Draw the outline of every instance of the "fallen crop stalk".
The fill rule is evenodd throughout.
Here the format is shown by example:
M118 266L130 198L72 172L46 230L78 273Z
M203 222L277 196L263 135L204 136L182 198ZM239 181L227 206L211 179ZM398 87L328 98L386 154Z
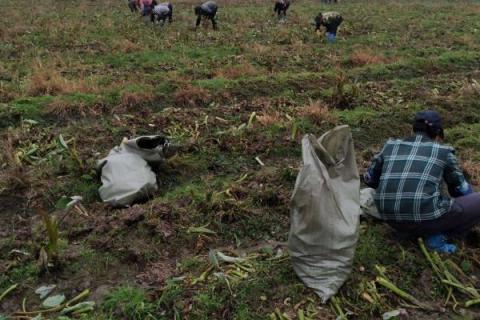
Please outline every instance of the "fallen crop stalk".
M332 297L331 300L331 305L333 306L335 313L338 316L337 319L346 320L347 318L346 314L343 311L341 307L339 302L340 299L336 297Z
M214 268L214 266L210 266L197 278L193 279L191 283L192 285L196 285L197 283L205 281L208 275Z
M447 265L454 270L461 276L465 279L468 279L468 277L464 272L455 262L450 259L446 259L448 260L445 260L446 265Z
M422 309L430 311L439 311L439 310L427 304L421 302L411 295L396 286L390 281L387 279L383 277L378 276L377 278L376 276L376 282L388 289L403 299L407 301L412 303Z
M55 312L60 311L66 307L68 307L72 304L83 299L90 294L90 290L88 288L81 292L81 293L65 303L50 309L40 310L25 312L15 312L14 316L25 316L43 314Z
M418 242L421 250L426 258L429 262L432 267L432 268L437 275L440 279L441 281L442 277L439 268L435 263L429 253L425 246L424 242L422 238L418 238Z
M388 289L403 299L408 301L418 306L419 305L421 304L417 299L408 293L402 290L395 285L387 279L379 276L377 277L376 278L376 282Z
M18 284L15 284L11 286L4 291L0 296L0 301L12 291L17 288Z
M442 283L447 284L460 290L467 294L471 295L474 299L480 299L480 297L477 290L475 288L467 286L461 285L463 284L453 282L448 280L442 280Z
M255 159L261 166L265 166L265 165L259 157L257 157L259 156L255 157Z
M480 304L480 298L475 299L469 300L465 302L465 307L467 307L467 308L474 305L479 304Z
M447 297L444 304L446 306L451 298L453 302L453 307L454 311L459 302L455 298L452 287L459 289L465 289L463 285L458 281L448 269L445 263L441 259L439 255L435 251L431 256L426 247L422 238L419 238L418 241L421 250L431 265L433 269L441 283L448 290ZM466 292L471 295L473 291Z

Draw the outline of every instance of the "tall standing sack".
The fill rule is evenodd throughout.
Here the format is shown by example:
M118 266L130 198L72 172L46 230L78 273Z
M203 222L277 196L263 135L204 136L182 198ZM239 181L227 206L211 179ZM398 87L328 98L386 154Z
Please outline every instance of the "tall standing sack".
M291 224L288 242L288 246L294 269L301 280L318 294L324 302L334 295L346 280L351 270L357 241L360 210L360 196L359 192L360 182L358 171L356 164L352 138L350 128L345 125L332 129L317 139L312 135L306 135L302 140L302 150L303 166L297 178L291 202Z

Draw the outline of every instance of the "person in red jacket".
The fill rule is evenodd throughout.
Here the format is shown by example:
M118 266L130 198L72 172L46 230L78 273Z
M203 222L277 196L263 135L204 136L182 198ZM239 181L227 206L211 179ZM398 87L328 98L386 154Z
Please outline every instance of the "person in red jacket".
M157 3L156 0L138 0L137 5L141 8L141 12L142 16L148 16L150 15L152 10Z

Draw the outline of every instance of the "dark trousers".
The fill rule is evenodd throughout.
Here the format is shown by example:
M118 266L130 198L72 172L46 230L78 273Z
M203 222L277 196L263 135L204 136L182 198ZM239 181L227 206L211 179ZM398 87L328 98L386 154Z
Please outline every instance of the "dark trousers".
M142 16L146 16L150 15L151 12L153 8L153 4L151 5L144 5L143 8L142 12Z
M440 217L436 219L419 222L387 222L390 226L400 233L405 235L418 237L421 236L428 236L442 233L450 236L459 237L465 236L468 230L470 229L480 222L480 193L473 193L466 196L455 198L451 210Z

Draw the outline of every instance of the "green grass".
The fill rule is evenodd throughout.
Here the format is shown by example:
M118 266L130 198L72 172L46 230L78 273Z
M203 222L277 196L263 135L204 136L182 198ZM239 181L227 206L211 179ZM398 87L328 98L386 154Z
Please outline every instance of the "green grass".
M24 286L30 286L37 281L37 278L39 274L39 269L35 263L27 263L22 265L13 267L7 272L2 273L0 276L0 295L8 288L13 285ZM0 317L2 315L0 312Z
M156 307L151 303L147 301L146 293L141 289L129 286L123 286L125 287L120 287L109 293L102 305L103 310L113 318L124 317L134 320L155 319L155 318L152 314Z

